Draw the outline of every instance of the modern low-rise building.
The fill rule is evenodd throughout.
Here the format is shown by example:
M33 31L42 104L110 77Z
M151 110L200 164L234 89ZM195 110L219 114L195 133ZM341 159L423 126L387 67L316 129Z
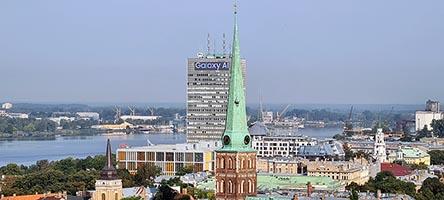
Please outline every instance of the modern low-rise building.
M121 148L117 149L117 153L118 168L123 169L128 169L130 173L135 174L137 170L145 165L158 166L162 169L162 174L165 175L171 176L175 175L178 170L185 167L193 167L194 172L211 171L215 170L215 156L214 149L220 148L221 144L220 140L215 142L207 142L193 143L166 145L156 145L136 147Z
M301 135L295 136L266 136L268 135L251 134L251 128L250 129L250 133L253 138L252 143L252 147L257 150L257 157L297 157L300 148L306 146L313 146L317 144L316 139L310 138L306 136Z

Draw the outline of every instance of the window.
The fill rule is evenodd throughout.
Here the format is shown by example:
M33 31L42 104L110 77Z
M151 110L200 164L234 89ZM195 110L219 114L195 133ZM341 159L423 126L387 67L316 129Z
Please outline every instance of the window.
M105 195L106 194L102 193L102 200L106 200Z

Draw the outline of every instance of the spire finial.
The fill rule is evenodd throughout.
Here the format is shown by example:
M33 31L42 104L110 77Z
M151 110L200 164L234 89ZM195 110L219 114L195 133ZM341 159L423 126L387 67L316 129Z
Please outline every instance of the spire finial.
M237 3L235 3L237 2L233 3L234 10L234 14L237 14Z

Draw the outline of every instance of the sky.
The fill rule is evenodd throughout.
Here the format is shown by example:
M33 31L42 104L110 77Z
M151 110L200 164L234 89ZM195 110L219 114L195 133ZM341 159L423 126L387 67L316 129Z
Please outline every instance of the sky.
M2 0L0 4L0 102L10 101L15 102L102 103L142 103L167 102L178 103L186 101L186 59L206 50L207 33L217 52L222 52L222 33L226 34L227 46L231 45L234 19L232 1L189 0L185 1L109 0L42 0L36 1ZM422 104L428 99L444 101L443 81L444 67L444 1L382 0L363 1L349 0L301 0L259 1L238 1L238 19L241 54L247 61L247 103L257 102L261 95L264 103L391 104Z

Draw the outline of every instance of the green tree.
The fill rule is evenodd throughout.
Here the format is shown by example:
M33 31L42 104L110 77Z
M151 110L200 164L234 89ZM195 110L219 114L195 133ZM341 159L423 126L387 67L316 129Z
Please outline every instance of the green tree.
M23 175L25 171L21 167L16 164L12 163L8 164L7 165L0 168L0 174L5 175Z
M120 199L122 200L143 200L143 198L141 197L127 197L125 198Z
M135 184L141 186L149 187L153 187L154 179L161 174L162 171L160 167L152 165L143 165L142 167L138 169L136 174L135 177Z
M186 174L193 173L194 169L193 170L193 166L184 166L186 167L179 168L176 173L176 175L181 176L185 175Z
M432 130L433 128L433 134L434 132L435 136L442 137L444 136L444 119L438 120L433 119L431 124Z
M359 200L359 196L356 190L353 190L351 191L350 200Z
M353 153L347 142L342 145L345 155L345 160L351 160L349 159L353 158Z
M444 164L444 151L442 150L431 150L433 151L429 151L428 153L430 156L430 161L432 165L439 165Z
M134 176L130 174L128 170L126 169L117 169L117 171L118 177L122 179L122 183L124 188L132 187L135 186Z
M428 129L427 125L424 125L423 129L419 131L418 132L416 138L416 140L420 140L418 139L426 137L430 137L432 136L432 132L428 130Z

